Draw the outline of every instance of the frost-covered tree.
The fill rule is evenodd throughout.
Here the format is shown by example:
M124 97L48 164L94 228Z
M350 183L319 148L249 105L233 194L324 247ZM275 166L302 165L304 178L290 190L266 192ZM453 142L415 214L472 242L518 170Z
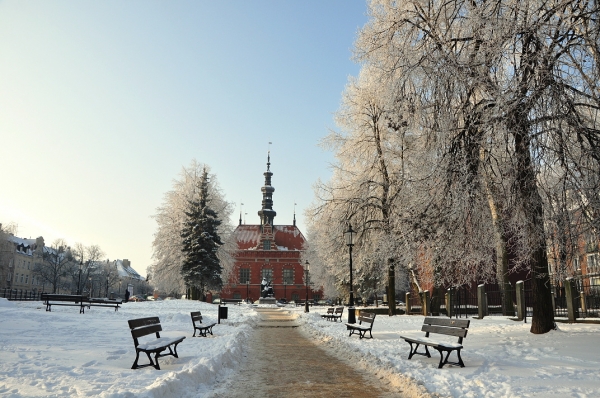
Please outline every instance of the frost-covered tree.
M532 333L545 333L554 326L550 295L547 246L550 204L556 209L576 209L593 227L598 225L598 180L600 160L599 107L600 56L598 36L599 7L597 1L557 0L496 0L408 1L372 0L369 4L369 21L359 34L356 44L356 58L364 66L355 88L349 85L341 109L350 123L342 123L342 139L336 139L338 162L331 181L319 186L313 220L326 239L341 234L340 220L352 218L364 243L357 252L373 257L386 240L406 265L427 266L429 272L417 273L434 284L458 285L497 278L501 285L506 282L508 252L512 263L510 269L523 267L529 271L534 293ZM558 233L569 223L559 210L552 213ZM384 159L386 169L372 159ZM563 188L558 196L550 185ZM387 225L380 222L388 212ZM330 244L341 254L340 245ZM364 258L363 264L377 264ZM379 240L373 237L386 231Z
M553 327L547 257L544 202L542 196L548 174L562 177L575 192L592 198L586 204L597 203L589 177L596 174L599 158L598 110L599 101L598 78L598 2L556 0L552 1L531 0L398 2L371 1L372 22L363 30L357 46L360 57L379 68L396 87L411 87L411 97L417 99L418 129L426 134L440 155L441 165L457 184L448 184L447 196L453 192L467 197L469 206L482 190L482 176L498 185L501 178L509 188L494 198L496 203L504 202L503 209L513 208L501 227L515 241L510 250L530 271L534 293L532 333L544 333ZM500 174L482 173L486 161L498 162L496 169ZM483 148L490 157L478 157ZM469 217L465 226L475 225Z
M71 282L64 279L69 273L70 269L74 266L74 260L70 249L64 239L56 239L49 248L45 246L42 257L43 261L34 265L33 273L40 278L43 283L49 283L52 288L52 293L56 293L60 289L69 287Z
M71 251L74 260L67 271L70 275L75 285L79 283L79 268L81 265L81 285L78 290L83 291L88 281L91 277L97 285L104 278L100 278L99 272L101 267L97 266L105 259L105 254L99 245L94 245L86 246L82 243L76 242Z
M197 193L188 203L188 208L184 213L186 217L181 234L184 257L181 272L192 299L198 298L198 294L203 297L208 290L220 290L222 286L221 267L217 252L219 247L223 244L218 232L218 228L221 223L217 213L210 206L210 198L208 192L208 171L204 168L197 189Z
M218 233L223 242L217 252L222 269L222 278L227 279L233 268L233 254L236 248L232 233L233 229L232 225L228 222L233 210L232 204L226 201L224 196L219 187L217 177L211 173L208 166L194 160L188 166L183 168L178 178L173 181L173 189L166 193L161 205L154 216L157 223L157 230L154 235L153 246L153 257L155 261L149 270L153 277L153 284L159 291L175 295L182 295L186 290L186 284L180 271L185 257L182 248L181 232L186 219L185 211L187 211L189 203L197 192L197 188L204 169L208 172L208 191L211 208L215 210L222 222L218 227Z
M320 246L328 245L330 250L336 250L340 256L327 257L328 269L337 276L337 286L344 291L348 278L348 248L344 245L343 234L350 220L359 233L355 253L355 290L366 298L376 292L383 290L381 272L389 258L397 258L396 248L401 238L394 230L394 223L406 189L406 174L411 166L405 162L405 152L410 150L411 138L405 134L404 121L392 117L388 100L390 96L385 87L379 84L379 76L374 69L364 68L358 78L351 78L344 93L341 107L337 114L336 120L340 130L331 132L323 141L323 146L337 154L333 178L325 183L318 182L315 189L317 200L308 212L312 227L319 237L314 239ZM338 265L339 259L345 259Z

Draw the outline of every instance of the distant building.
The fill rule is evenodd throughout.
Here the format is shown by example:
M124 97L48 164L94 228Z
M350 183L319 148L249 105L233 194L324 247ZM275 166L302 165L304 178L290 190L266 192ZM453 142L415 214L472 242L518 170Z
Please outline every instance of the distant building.
M247 297L255 301L261 297L261 287L264 282L269 283L273 290L273 297L279 299L284 298L288 300L303 300L306 295L306 291L304 275L304 265L300 262L306 241L302 233L296 225L295 214L292 225L274 225L274 220L276 213L273 209L273 200L272 196L275 190L271 184L270 157L269 155L265 175L265 184L261 189L263 197L262 208L258 212L261 221L260 225L250 225L242 224L242 215L234 232L238 248L235 257L235 264L231 279L227 281L219 295L223 298L246 299ZM322 288L309 289L309 299L321 299Z
M34 291L43 290L43 283L34 275L33 271L36 264L43 261L44 239L41 237L34 239L19 238L11 234L6 235L8 245L4 246L8 249L3 251L2 256L3 269L2 278L0 281L0 287L11 289L19 289L27 291Z
M52 287L35 274L35 266L41 267L44 262L44 253L48 254L55 253L54 249L45 245L43 237L32 239L21 238L8 233L3 233L0 244L0 289L9 289L35 293L51 291ZM65 267L65 272L57 286L57 293L75 293L79 288L83 292L89 292L93 286L95 295L103 295L106 290L117 292L123 294L129 285L134 292L144 292L148 290L145 278L140 275L132 268L129 260L124 260L86 262L84 269L83 279L81 279L81 270L78 274L79 263L73 260ZM71 250L65 248L64 256Z
M143 281L146 279L143 277L131 267L131 263L127 258L122 260L115 260L111 263L116 270L121 280L125 280L129 279L130 280Z

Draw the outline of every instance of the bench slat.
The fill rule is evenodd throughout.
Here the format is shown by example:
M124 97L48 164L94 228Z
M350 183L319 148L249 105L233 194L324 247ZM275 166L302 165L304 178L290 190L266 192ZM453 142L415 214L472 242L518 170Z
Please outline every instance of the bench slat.
M462 328L468 328L470 324L470 320L453 319L441 318L430 317L426 317L423 324L429 324L431 325L444 326Z
M160 322L158 317L149 317L147 318L143 318L128 320L129 327L132 329L152 324L159 324Z
M423 324L421 331L426 332L458 337L466 337L468 329L454 328L451 327L437 326Z
M160 324L156 324L154 325L150 325L133 329L131 331L132 337L137 338L162 331L162 328Z

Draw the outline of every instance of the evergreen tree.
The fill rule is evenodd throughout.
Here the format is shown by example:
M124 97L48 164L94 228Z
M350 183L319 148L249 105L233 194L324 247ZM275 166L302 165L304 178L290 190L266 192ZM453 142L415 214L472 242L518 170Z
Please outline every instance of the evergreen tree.
M182 250L184 257L181 271L188 291L188 297L195 299L203 298L208 290L219 290L222 286L221 273L222 269L217 254L218 247L223 244L217 230L221 223L216 212L209 205L210 201L208 191L208 172L204 167L198 188L199 192L188 203L189 207L185 212L186 220L181 235L183 245Z

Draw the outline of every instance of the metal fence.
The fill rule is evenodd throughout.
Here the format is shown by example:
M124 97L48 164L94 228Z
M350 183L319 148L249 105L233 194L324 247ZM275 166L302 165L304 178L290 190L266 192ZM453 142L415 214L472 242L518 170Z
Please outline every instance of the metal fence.
M553 296L554 304L553 302L554 312L554 317L568 317L567 309L567 305L566 290L563 284L558 284L553 287Z
M0 291L0 298L5 298L12 301L41 301L41 292L37 291L29 291L21 289L11 289L5 288Z
M524 281L524 289L525 307L526 311L525 316L528 317L532 317L533 315L533 288L531 279L528 279ZM515 297L515 301L516 303L516 299Z
M421 299L418 294L414 295L411 294L409 301L407 304L410 309L409 315L412 314L422 314L422 311L423 312Z
M458 288L448 289L451 296L450 302L451 308L451 315L457 318L467 317L475 315L478 313L478 306L476 293L472 292L471 289L465 287L463 288Z
M514 287L510 285L506 288L506 292L500 289L500 286L497 284L485 284L485 291L487 303L487 314L484 314L490 316L494 315L499 316L505 315L512 316L514 313L514 308L516 301L516 295ZM503 304L505 298L505 294L509 294L512 305L512 307L509 314L504 314Z
M586 318L596 318L600 317L600 277L593 276L595 277L583 277L577 281L577 286L579 294L578 300L576 300L579 305L579 317Z

